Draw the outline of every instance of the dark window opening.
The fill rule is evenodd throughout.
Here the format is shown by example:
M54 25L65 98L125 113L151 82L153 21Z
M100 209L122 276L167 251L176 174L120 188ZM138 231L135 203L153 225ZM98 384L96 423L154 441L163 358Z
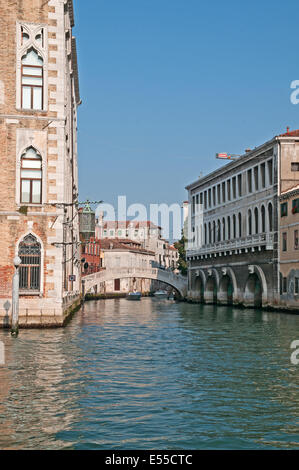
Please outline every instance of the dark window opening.
M248 192L251 193L252 191L252 170L250 170L252 169L248 170L247 174L248 182Z
M295 199L294 201L293 199L292 206L292 213L294 214L299 213L299 199Z
M282 235L282 251L285 252L287 251L287 234L285 231Z
M286 202L284 203L282 203L281 206L281 217L284 217L288 215L288 203Z

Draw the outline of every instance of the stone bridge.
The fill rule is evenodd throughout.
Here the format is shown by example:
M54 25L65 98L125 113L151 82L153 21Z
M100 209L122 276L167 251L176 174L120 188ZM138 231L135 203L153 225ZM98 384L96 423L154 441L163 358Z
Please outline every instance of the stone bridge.
M167 284L177 291L182 298L185 298L187 294L187 278L181 275L177 275L170 271L164 270L157 268L150 268L146 269L140 268L109 268L109 269L100 271L100 272L84 276L83 280L85 280L85 293L87 293L93 288L97 286L98 292L101 283L108 281L112 281L116 279L133 278L138 278L156 280Z

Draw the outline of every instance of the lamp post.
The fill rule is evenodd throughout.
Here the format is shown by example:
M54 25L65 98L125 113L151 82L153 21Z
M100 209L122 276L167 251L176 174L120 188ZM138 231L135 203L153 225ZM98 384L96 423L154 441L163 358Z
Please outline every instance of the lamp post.
M12 320L11 335L14 336L18 336L19 328L19 268L22 262L21 258L17 256L18 257L15 257L13 261L15 269L15 272L13 277L12 286Z

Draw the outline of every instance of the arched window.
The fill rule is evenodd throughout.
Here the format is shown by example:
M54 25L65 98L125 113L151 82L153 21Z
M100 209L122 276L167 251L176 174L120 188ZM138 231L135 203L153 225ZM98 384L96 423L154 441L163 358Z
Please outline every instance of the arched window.
M252 235L252 213L250 209L249 208L248 215L248 235Z
M213 223L213 243L216 243L216 224L214 220Z
M268 212L269 228L269 232L272 232L273 230L273 208L272 203L269 203L268 208Z
M21 203L28 204L41 204L42 200L42 160L41 156L37 154L36 150L30 146L26 151L21 158Z
M237 216L233 215L233 239L237 238L236 237L236 217Z
M208 228L209 242L210 245L212 242L212 237L211 228L211 224L209 221Z
M19 286L21 291L26 291L30 292L35 291L40 291L41 258L41 248L40 244L34 236L30 234L23 239L19 246L19 252L18 254L22 261L20 268L20 282Z
M258 234L259 232L259 217L258 210L256 207L254 211L255 225L255 234Z
M220 242L221 240L221 223L219 219L218 218L217 225L217 242Z
M207 245L207 224L204 224L204 244Z
M266 213L264 205L262 205L261 209L261 213L262 229L261 227L262 233L264 233L266 232Z
M242 236L242 217L241 213L238 214L238 218L239 234L239 238L243 237Z
M43 60L33 48L30 48L27 52L25 56L22 57L21 76L22 74L21 81L22 92L21 95L21 106L23 109L34 110L43 110L43 90L44 82L43 75L44 77L43 68Z
M224 217L222 220L222 224L223 236L222 238L224 242L226 239L226 223Z
M231 238L231 220L229 216L227 219L227 226L228 236L228 240L232 239Z

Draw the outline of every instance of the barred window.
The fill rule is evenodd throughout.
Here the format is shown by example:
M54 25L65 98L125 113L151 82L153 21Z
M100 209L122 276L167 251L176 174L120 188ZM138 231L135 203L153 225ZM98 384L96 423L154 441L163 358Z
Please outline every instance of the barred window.
M41 262L41 248L40 244L34 236L30 234L23 239L19 246L19 256L22 261L20 267L20 282L19 286L21 291L32 292L40 291L40 284Z

